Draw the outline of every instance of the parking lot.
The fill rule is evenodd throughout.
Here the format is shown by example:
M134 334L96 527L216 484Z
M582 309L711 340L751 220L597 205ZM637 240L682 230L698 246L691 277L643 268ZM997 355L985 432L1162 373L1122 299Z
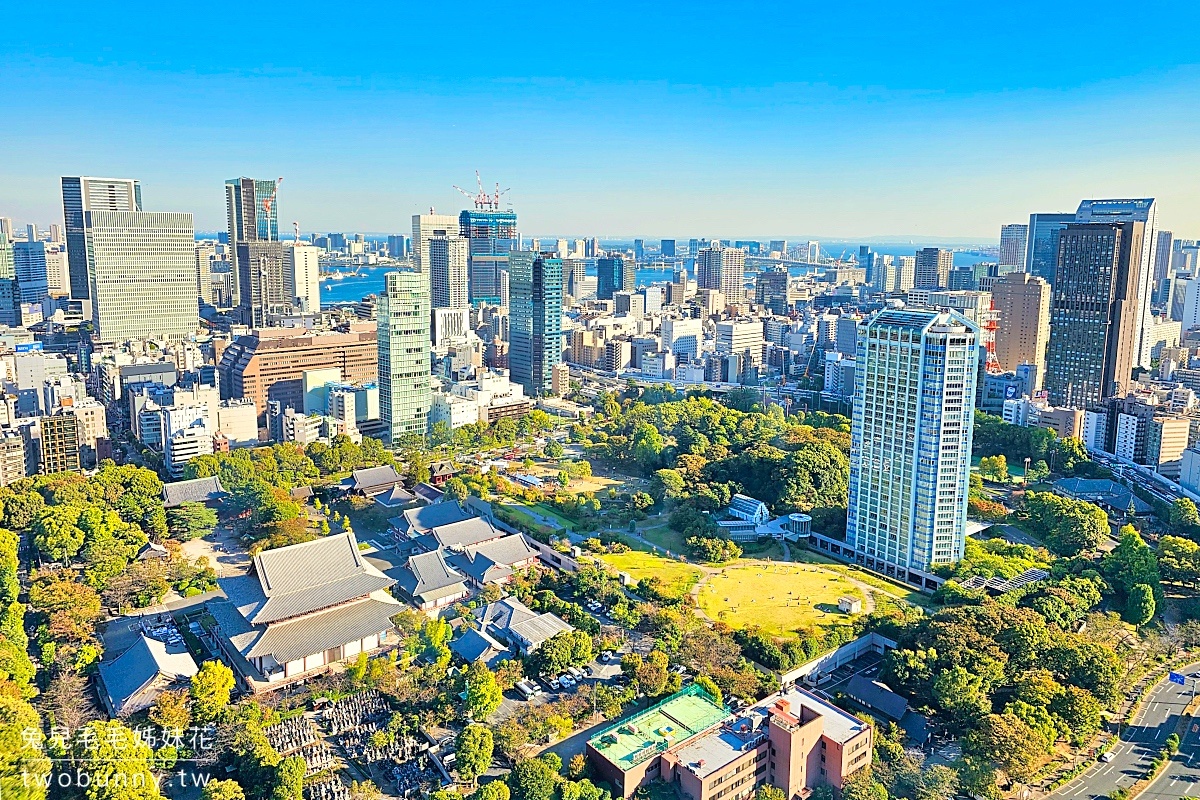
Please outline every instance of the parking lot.
M821 681L818 688L823 693L831 695L845 687L853 676L860 675L871 680L877 679L882 667L882 656L876 653L867 653L852 661L837 668L831 673L829 678Z
M527 700L517 688L504 691L501 705L496 713L499 718L506 718L513 715L525 704L541 704L555 701L578 690L578 686L553 688L549 679L528 678L543 692ZM584 677L581 683L596 684L610 681L621 675L620 660L621 654L617 652L607 664L598 658L586 666L592 670L592 674Z

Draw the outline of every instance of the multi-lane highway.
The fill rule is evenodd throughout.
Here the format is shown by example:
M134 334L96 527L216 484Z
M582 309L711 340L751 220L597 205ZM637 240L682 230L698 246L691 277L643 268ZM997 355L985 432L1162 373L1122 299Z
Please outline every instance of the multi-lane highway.
M1114 757L1108 763L1098 762L1073 781L1051 793L1051 797L1078 800L1105 797L1117 788L1128 787L1147 772L1151 762L1162 749L1168 736L1175 732L1181 715L1193 696L1192 681L1189 677L1187 687L1164 680L1149 691L1142 706L1130 725L1122 726L1120 740L1110 751ZM1191 787L1190 796L1200 797L1200 761L1197 755L1197 768L1180 767L1174 761L1142 797L1148 800L1177 800L1185 794L1184 789ZM1190 753L1200 748L1200 731L1189 731L1189 738L1181 752ZM1189 676L1200 669L1200 662L1178 670Z

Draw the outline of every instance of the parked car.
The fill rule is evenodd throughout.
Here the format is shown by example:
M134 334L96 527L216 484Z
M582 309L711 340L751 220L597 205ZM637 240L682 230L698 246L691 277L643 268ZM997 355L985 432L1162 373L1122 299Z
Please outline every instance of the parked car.
M570 688L576 685L576 681L568 674L559 675L558 679L562 686L566 688Z
M547 681L550 687L553 691L559 691L562 687L559 680L555 678L551 678Z
M582 669L586 676L594 676L595 672L594 668L590 665L583 665Z
M600 657L600 661L606 663L610 662L613 658L613 653L610 651L603 651Z

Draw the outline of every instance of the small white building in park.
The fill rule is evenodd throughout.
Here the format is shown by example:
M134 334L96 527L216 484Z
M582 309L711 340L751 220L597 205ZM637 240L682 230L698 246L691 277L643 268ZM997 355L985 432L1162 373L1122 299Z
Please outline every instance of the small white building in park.
M762 525L769 521L770 514L766 504L762 501L739 493L733 496L727 509L729 515L752 523L756 525Z

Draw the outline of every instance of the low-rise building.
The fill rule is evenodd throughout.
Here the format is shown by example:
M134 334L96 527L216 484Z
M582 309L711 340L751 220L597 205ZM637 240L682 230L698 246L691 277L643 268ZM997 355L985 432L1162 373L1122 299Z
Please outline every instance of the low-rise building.
M505 642L522 655L527 655L535 651L547 640L558 634L575 630L572 626L550 612L537 613L531 610L515 597L509 597L473 611L481 629L497 640Z
M672 785L686 800L746 800L763 784L781 789L786 798L805 797L816 786L829 785L839 792L848 776L870 764L872 749L872 726L805 690L794 687L767 698L735 715L716 703L694 683L663 701L616 723L588 739L585 754L598 777L613 785L616 797L631 798L639 788L658 778Z

